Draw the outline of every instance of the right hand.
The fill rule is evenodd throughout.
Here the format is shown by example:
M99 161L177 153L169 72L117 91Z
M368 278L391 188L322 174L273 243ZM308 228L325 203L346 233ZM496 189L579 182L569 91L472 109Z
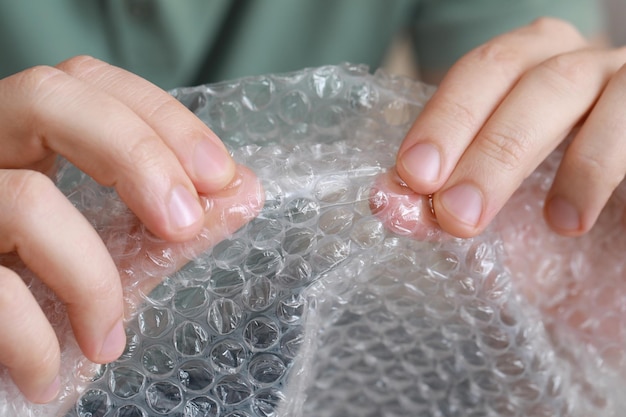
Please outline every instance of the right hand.
M118 270L98 234L44 173L50 172L59 153L101 184L114 187L122 199L152 233L168 241L179 242L193 238L205 227L221 235L211 239L213 243L231 230L213 226L222 220L203 211L198 195L219 196L236 175L237 167L218 137L173 97L140 77L92 58L83 56L70 59L54 67L35 67L0 80L0 253L14 252L66 305L70 321L79 346L88 359L100 363L114 361L123 351L126 339L123 326L124 306ZM10 268L0 265L0 363L7 367L15 383L29 400L39 403L49 402L57 395L59 387L60 348L53 329L22 279ZM257 205L261 197L248 195L258 189L254 174L242 168L238 174L239 186L226 191L228 204ZM250 218L241 216L229 226L237 228Z
M626 122L623 111L626 86L626 48L597 48L597 41L588 40L571 24L554 18L542 18L528 25L498 36L469 52L451 67L407 134L398 154L396 171L410 189L420 194L431 196L438 223L444 231L460 238L474 237L482 233L525 179L557 148L571 137L551 187L545 198L544 218L554 231L565 236L580 236L590 230L615 189L623 180L626 173L626 150L623 139Z

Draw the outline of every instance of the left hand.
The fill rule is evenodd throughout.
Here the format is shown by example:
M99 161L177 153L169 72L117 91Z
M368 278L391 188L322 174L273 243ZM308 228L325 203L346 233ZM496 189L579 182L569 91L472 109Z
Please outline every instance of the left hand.
M483 231L526 177L575 129L579 128L566 151L546 200L544 216L553 230L567 236L581 235L591 228L611 195L626 173L626 114L623 110L626 100L626 48L597 49L568 23L556 19L542 18L529 25L497 37L465 55L450 70L408 133L398 153L397 172L412 190L423 195L433 194L434 211L442 230L459 237L472 237Z
M52 171L59 153L102 185L114 186L122 201L152 233L171 243L193 240L189 245L208 247L236 230L260 210L262 198L257 179L251 171L237 166L216 134L170 95L140 77L90 57L77 56L52 67L42 66L30 68L0 80L0 254L14 254L63 301L78 344L87 358L100 364L116 360L124 349L125 335L123 327L124 305L120 273L109 252L92 226L44 174ZM61 385L59 341L49 318L42 310L22 276L0 258L0 328L4 337L0 340L0 360L26 398L35 403L46 403L56 397ZM168 249L173 267L180 266L184 254Z

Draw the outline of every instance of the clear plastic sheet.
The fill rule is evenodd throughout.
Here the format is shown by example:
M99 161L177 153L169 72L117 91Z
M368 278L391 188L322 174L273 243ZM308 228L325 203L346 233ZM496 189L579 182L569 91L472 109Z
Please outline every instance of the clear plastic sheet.
M218 210L219 230L182 245L165 245L146 232L111 190L100 187L66 162L59 169L57 184L101 233L123 274L128 307L127 348L120 361L104 366L91 364L79 354L61 305L37 280L22 272L51 318L62 342L64 391L57 402L43 406L30 405L19 394L4 372L0 381L0 416L218 416L241 417L301 416L421 416L425 417L620 416L625 412L626 285L623 268L626 243L622 221L623 200L615 196L590 234L576 239L558 237L547 229L541 217L542 202L558 162L558 150L525 182L488 231L474 239L456 239L438 230L426 199L407 191L392 169L398 145L433 88L381 73L371 74L362 66L342 65L176 90L172 93L216 131L232 151L237 161L251 168L261 180L263 190L250 183L251 197L246 204L230 207L227 198L207 202L207 210ZM265 201L258 214L262 191Z

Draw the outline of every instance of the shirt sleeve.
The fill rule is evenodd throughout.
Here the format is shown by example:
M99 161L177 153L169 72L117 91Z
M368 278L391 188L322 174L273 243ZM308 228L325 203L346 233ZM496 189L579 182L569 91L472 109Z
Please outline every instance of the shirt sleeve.
M464 54L475 47L502 33L527 24L542 16L556 17L571 22L586 36L602 34L605 29L605 17L599 1L595 0L423 0L419 8L412 30L417 57L421 68L431 71L443 70L449 67Z

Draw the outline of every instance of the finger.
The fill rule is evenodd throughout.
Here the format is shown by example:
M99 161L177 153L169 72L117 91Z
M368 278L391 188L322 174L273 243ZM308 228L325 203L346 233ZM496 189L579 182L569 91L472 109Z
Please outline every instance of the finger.
M590 50L564 54L547 61L526 74L501 104L466 151L443 189L434 195L434 205L438 220L443 229L457 236L464 237L474 236L483 230L522 182L565 137L590 109L612 75L626 59L624 51L594 51Z
M393 169L388 172L377 177L372 187L370 198L370 206L372 213L376 215L390 231L395 234L409 236L423 241L428 240L442 240L444 236L436 221L432 212L431 202L428 196L420 195L408 188Z
M584 124L567 149L546 199L544 214L549 225L556 231L565 235L576 236L586 232L591 228L613 192L622 181L626 172L626 143L623 136L626 131L626 115L623 110L626 94L626 67L622 67L611 80Z
M183 243L173 244L157 240L146 239L141 252L138 256L128 259L119 267L122 272L134 271L140 271L154 277L153 279L142 279L140 289L143 293L148 293L161 282L162 277L174 272L187 263L190 259L203 252L230 236L248 222L257 216L264 204L264 192L258 179L253 172L240 164L236 169L236 173L232 183L215 194L205 197L205 221L203 231L192 240ZM149 254L161 254L166 252L171 261L169 265L151 264L155 270L150 270L144 260L155 258ZM137 280L135 272L130 272L131 276L122 275L124 279Z
M202 211L195 188L174 154L152 128L123 103L98 89L57 69L46 67L36 67L0 81L0 122L4 148L0 156L0 167L25 167L49 157L52 152L58 152L102 184L114 187L127 204L156 235L173 240L186 240L197 234L202 225Z
M49 178L37 172L20 170L0 170L0 253L16 252L28 268L34 272L46 285L52 289L66 306L72 327L78 343L85 355L93 361L103 363L115 360L122 352L126 341L122 324L123 312L123 299L119 274L102 241L87 221L58 190Z
M27 287L19 276L9 269L0 266L0 327L2 334L0 341L0 362L7 367L13 380L18 387L29 400L38 403L46 403L55 398L60 388L60 381L58 376L60 365L60 352L58 342L54 331Z
M487 120L524 72L552 56L583 47L586 43L579 33L567 23L552 19L541 19L532 24L500 36L468 53L453 66L408 133L398 153L397 168L400 177L415 191L422 194L432 194L443 186L464 152Z
M228 184L233 178L235 171L235 164L221 141L208 127L172 96L141 77L93 58L85 56L79 56L63 62L56 66L67 73L111 94L130 108L155 130L159 136L169 147L179 160L199 191L206 193L216 192Z

